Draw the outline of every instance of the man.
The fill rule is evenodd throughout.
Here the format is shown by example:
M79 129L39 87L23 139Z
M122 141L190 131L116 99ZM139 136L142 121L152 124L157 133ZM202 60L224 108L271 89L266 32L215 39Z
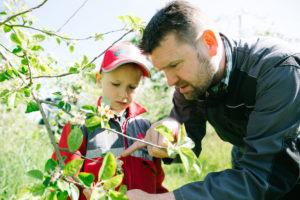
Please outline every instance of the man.
M298 199L300 194L300 92L300 53L293 52L284 45L272 39L259 39L248 41L234 41L219 33L205 14L197 8L185 2L175 0L157 12L146 27L140 46L150 57L156 69L164 71L168 81L168 85L177 87L173 99L174 106L168 118L154 124L147 132L145 139L155 144L166 146L163 136L154 131L156 125L163 124L171 128L176 135L180 124L184 123L189 136L193 139L196 145L194 151L198 156L201 150L201 141L205 134L205 125L207 121L211 124L222 139L233 144L232 159L233 168L208 174L205 180L188 184L170 193L151 195L140 190L132 190L127 193L130 200L139 199L187 199L191 200L226 199L234 200L239 199ZM149 155L164 158L169 157L165 151L148 146ZM136 142L122 154L125 156L146 145Z

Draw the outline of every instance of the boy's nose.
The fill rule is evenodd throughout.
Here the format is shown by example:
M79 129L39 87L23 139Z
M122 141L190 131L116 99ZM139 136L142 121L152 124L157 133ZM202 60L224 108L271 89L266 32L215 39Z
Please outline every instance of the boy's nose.
M125 98L126 98L130 95L128 95L128 91L126 89L122 89L119 94L120 94L120 97Z

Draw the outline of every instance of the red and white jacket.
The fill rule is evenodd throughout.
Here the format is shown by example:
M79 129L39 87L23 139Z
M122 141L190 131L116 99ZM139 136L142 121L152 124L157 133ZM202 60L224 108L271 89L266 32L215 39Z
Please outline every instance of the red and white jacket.
M122 168L124 172L124 178L122 184L126 185L128 190L133 189L140 189L149 193L160 193L167 192L167 189L162 186L162 183L164 179L164 173L161 164L161 159L152 157L150 157L146 148L143 148L124 158L120 158L123 162ZM134 141L125 138L115 133L111 132L108 134L106 130L101 128L98 128L91 132L84 126L82 130L84 138L81 147L75 152L85 156L100 161L104 160L103 159L102 155L109 152L113 153L115 156L119 156L128 146L132 145ZM142 107L134 102L129 105L127 117L123 124L114 119L109 120L110 128L136 138L143 138L146 132L151 125L149 121L138 116L147 111ZM94 174L96 180L98 180L98 172L102 164L88 160L85 160L81 171ZM71 129L71 125L68 123L64 126L58 146L61 148L68 148L67 139ZM79 159L81 156L60 151L61 156L66 156L65 164L74 159ZM54 153L52 157L56 161L56 154ZM80 199L85 199L84 195L81 194ZM100 97L97 104L100 105Z

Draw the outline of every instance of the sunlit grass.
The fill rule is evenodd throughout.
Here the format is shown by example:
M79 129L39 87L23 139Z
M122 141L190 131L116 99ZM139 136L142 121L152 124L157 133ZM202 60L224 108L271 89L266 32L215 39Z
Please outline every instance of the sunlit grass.
M26 175L26 172L33 169L39 169L43 171L46 160L51 156L51 147L48 136L38 128L36 123L31 122L28 119L20 117L12 119L10 115L5 115L5 124L2 120L1 126L2 130L0 130L0 200L4 200L15 199L16 196L21 189L35 182L36 180ZM2 114L1 118L4 117Z
M201 164L202 168L201 170L201 174L197 174L196 170L189 171L187 174L183 169L182 164L178 164L164 165L163 166L165 173L165 179L163 184L167 189L171 191L180 187L181 186L191 182L200 181L204 179L206 175L210 172L216 171L220 171L231 167L231 161L230 163L231 156L230 154L232 145L226 142L224 142L219 138L210 125L208 125L207 133L202 142L202 152L199 157Z

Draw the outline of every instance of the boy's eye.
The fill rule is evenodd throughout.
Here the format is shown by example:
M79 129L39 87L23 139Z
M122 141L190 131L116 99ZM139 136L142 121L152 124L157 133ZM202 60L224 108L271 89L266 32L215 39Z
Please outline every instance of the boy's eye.
M116 87L119 86L121 85L118 83L114 83L112 82L111 84Z
M129 86L129 88L133 90L137 88L134 86Z

